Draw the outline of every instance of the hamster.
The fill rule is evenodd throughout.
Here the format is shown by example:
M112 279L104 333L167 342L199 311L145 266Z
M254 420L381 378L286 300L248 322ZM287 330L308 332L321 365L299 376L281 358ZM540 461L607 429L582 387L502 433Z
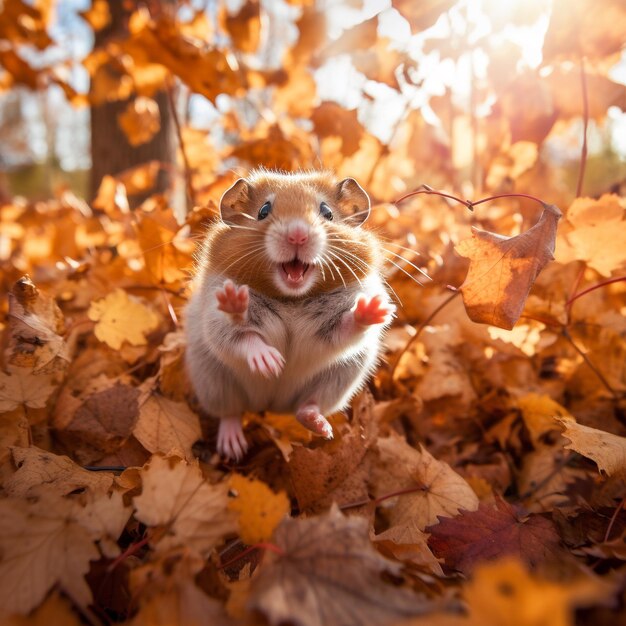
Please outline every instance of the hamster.
M262 170L240 179L223 194L220 203L221 219L210 228L199 255L193 293L186 310L186 364L193 388L204 411L220 420L217 445L219 454L239 461L248 450L241 419L244 411L292 413L300 423L318 435L331 439L334 431L325 416L345 408L375 369L380 353L382 336L395 311L381 276L382 255L377 237L360 227L370 212L370 201L364 189L352 178L337 181L329 172L279 173Z

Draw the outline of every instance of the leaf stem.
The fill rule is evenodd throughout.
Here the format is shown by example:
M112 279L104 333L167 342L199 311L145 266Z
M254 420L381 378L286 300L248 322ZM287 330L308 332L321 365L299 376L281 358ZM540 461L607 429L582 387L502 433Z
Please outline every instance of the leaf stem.
M261 542L248 547L231 559L219 565L217 568L219 570L223 569L238 561L250 553L259 549L273 552L280 556L284 556L286 552L274 544L267 542Z
M616 508L612 516L606 531L603 539L603 543L608 542L612 529L619 513L625 506L626 502L626 495L620 502Z
M416 331L415 335L413 335L398 355L395 360L390 373L391 378L393 379L400 361L414 343L416 342L424 328L431 322L436 315L456 297L462 292L459 291L454 291L454 293L450 296L437 307L435 309L419 326Z
M578 179L576 193L577 198L582 195L583 184L585 175L587 155L587 135L589 116L588 91L584 57L581 57L580 68L580 74L582 94L583 110L583 141L581 151L581 155Z
M567 308L571 306L575 300L595 290L611 284L619 282L626 281L626 276L621 276L602 281L597 283L570 297L566 304Z
M192 180L192 170L183 139L181 126L173 94L173 80L169 80L166 90L171 112L175 127L179 144L181 149L182 156L184 164L184 175L189 205L189 209L193 207L195 203L195 195Z
M564 337L581 357L592 371L595 374L602 384L616 400L619 396L611 386L600 370L594 365L588 357L574 341L571 336L567 328L563 326L562 333Z

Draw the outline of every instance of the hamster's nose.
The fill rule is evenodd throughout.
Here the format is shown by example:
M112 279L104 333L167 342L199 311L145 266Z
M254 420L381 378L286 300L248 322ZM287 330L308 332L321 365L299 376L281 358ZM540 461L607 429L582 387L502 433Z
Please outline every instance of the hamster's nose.
M308 225L302 222L292 222L288 228L287 235L287 239L290 244L297 245L302 245L307 242L309 235L308 230Z

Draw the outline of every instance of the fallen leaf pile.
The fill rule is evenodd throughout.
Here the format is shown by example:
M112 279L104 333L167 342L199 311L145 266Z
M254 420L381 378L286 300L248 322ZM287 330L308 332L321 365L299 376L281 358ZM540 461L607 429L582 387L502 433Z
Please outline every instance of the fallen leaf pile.
M361 111L319 98L312 72L340 54L365 76L362 97L369 100L367 81L398 92L421 85L420 68L409 52L379 34L385 20L378 14L328 40L325 13L313 2L290 1L294 37L281 53L282 69L265 68L254 56L265 44L266 3L249 0L233 11L224 3L212 22L191 3L183 18L138 8L130 14L127 37L91 52L83 62L92 79L90 103L130 99L118 122L133 145L149 141L163 122L152 95L173 80L214 103L246 97L251 110L217 106L219 136L183 124L180 169L194 203L183 217L168 196L149 193L161 165L152 162L103 180L95 200L89 204L64 187L44 202L13 198L0 204L0 280L2 291L0 386L0 621L4 624L244 625L551 626L618 624L626 620L626 205L619 188L580 198L540 148L579 112L567 94L569 62L586 56L588 79L602 81L589 104L589 118L600 124L610 106L625 107L605 69L623 44L623 5L614 1L604 15L591 0L579 3L598 18L555 0L544 45L544 70L505 71L519 60L496 50L479 94L498 103L477 127L477 162L468 162L463 141L444 141L417 109L408 108L387 144L368 129ZM290 416L245 414L244 425L251 449L240 464L224 463L215 453L217 423L200 413L184 370L184 311L197 242L215 217L220 195L236 178L231 165L295 169L319 164L360 181L373 198L369 227L379 235L389 257L384 275L398 303L398 316L386 338L384 361L347 413L330 416L336 436L331 442L315 438ZM82 100L50 65L31 67L18 53L21 46L48 47L46 8L15 0L0 8L2 88L52 81L76 101ZM456 3L392 1L414 34L429 28ZM431 99L431 111L462 136L472 122L447 92ZM482 197L519 193L482 202L453 201L470 169ZM97 0L81 17L96 31L107 26L109 3ZM446 59L457 59L460 51L445 40L427 40ZM523 28L527 18L515 11L505 19ZM445 198L419 186L426 181L448 193ZM147 198L135 208L128 198L138 192Z

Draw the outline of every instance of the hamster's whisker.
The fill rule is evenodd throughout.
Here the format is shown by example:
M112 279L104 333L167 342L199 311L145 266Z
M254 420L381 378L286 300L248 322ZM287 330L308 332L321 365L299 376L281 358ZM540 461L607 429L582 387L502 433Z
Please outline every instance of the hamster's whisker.
M330 249L334 251L339 255L348 255L352 258L355 265L362 271L364 276L367 274L367 270L373 271L372 266L362 259L347 250L335 247L336 246L330 246Z
M386 248L382 247L383 250L389 254L393 255L397 258L402 260L420 273L426 278L431 281L433 280L425 271L401 255L394 252Z
M255 254L264 249L264 244L260 244L242 256L238 256L233 262L228 265L225 269L221 270L221 273L224 274L226 273L228 269L245 258Z
M320 264L319 266L322 277L322 282L326 282L326 278L324 269L323 265ZM320 260L321 262L321 259Z
M334 274L331 267L327 260L324 259L323 255L320 255L320 261L323 265L325 263L328 269L331 276L331 278L334 282L335 279Z
M337 271L338 274L344 286L344 288L347 288L344 278L337 265L326 255L324 255L328 262L330 262Z
M334 241L344 243L354 244L366 246L368 245L367 243L360 241L356 239L348 239L331 236L333 237L328 237L328 241Z
M357 275L343 257L338 254L334 254L332 250L329 247L328 252L330 254L339 261L343 263L346 267L352 274L362 289L363 289L363 286L360 280Z
M391 245L406 251L412 252L414 254L418 256L422 256L418 251L412 248L404 246L386 238L384 238L379 235L379 238L383 238L386 245Z
M407 276L416 283L421 286L425 285L422 283L410 273L403 268L392 260L391 259L387 259L385 260L393 265Z

